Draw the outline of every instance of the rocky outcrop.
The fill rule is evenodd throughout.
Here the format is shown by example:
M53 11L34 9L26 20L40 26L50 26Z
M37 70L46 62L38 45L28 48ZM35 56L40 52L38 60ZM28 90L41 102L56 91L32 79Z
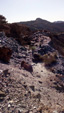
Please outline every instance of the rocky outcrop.
M0 47L0 60L4 61L5 62L9 62L10 58L12 54L12 50L10 48L6 47Z

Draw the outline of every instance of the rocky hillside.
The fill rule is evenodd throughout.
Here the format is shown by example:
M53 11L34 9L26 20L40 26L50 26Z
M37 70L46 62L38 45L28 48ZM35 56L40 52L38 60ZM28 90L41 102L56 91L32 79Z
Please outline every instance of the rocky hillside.
M52 46L52 39L48 33L40 31L36 31L38 32L32 33L28 36L28 39L30 39L30 43L22 44L24 43L19 44L18 42L18 38L15 38L16 37L15 34L14 35L14 39L12 35L9 35L9 37L6 36L4 32L0 32L0 112L3 113L63 113L64 111L64 57L58 52L54 46ZM14 33L16 32L11 33L13 34ZM22 37L21 40L22 42ZM24 37L23 40L25 39ZM28 40L27 41L28 43Z
M64 35L63 31L62 33L58 32L63 30L63 29L62 25L61 25L57 27L56 24L58 24L59 23L54 23L55 25L51 25L53 24L49 22L38 18L36 21L29 22L28 28L26 25L19 25L18 23L14 23L10 24L6 22L6 18L1 15L0 16L0 113L64 113ZM60 27L62 27L62 29L60 30ZM42 26L43 24L43 28ZM53 30L53 34L52 32Z

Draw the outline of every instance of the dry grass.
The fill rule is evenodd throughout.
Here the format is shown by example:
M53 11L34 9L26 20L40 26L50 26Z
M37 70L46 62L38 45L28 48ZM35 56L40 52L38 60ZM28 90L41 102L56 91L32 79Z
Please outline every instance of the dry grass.
M43 62L47 65L50 64L54 62L56 62L57 54L58 53L55 52L51 53L43 55L42 60L43 58Z

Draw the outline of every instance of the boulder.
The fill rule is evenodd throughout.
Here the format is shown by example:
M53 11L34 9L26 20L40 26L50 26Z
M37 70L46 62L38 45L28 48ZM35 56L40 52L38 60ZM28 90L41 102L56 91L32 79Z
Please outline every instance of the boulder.
M0 60L4 61L5 62L9 62L10 58L12 54L12 50L10 48L6 47L0 47Z
M22 67L26 70L30 72L33 72L33 69L31 65L24 61L21 62L21 67Z

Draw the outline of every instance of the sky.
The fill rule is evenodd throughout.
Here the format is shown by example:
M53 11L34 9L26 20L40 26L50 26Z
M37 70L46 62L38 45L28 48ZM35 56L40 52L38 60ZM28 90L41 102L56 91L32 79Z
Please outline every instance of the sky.
M5 16L8 22L10 23L15 22L26 21L35 20L37 18L41 18L47 20L51 22L58 21L62 21L60 20L64 21L64 0L0 0L0 15L1 15Z

